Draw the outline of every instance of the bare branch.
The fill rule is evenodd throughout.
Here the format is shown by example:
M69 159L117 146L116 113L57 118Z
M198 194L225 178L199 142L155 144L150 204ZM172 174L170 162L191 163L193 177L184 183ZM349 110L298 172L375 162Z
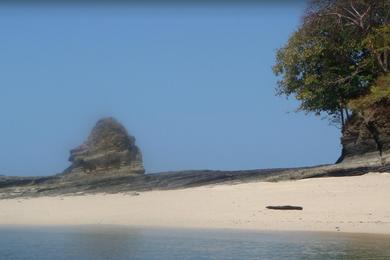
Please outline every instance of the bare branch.
M346 16L342 14L335 12L331 13L328 13L328 15L334 15L340 18L344 18L350 21L354 24L360 27L360 25L359 21L356 20L348 16Z
M361 17L360 13L355 9L353 5L353 1L351 0L350 3L350 5L353 10L357 15L359 17Z
M344 7L342 7L342 9L350 14L355 18L358 17L356 18L360 18L360 16L355 14L355 13L352 12L348 9Z
M371 9L371 6L368 6L367 10L362 14L361 18L365 18L363 17L366 16Z

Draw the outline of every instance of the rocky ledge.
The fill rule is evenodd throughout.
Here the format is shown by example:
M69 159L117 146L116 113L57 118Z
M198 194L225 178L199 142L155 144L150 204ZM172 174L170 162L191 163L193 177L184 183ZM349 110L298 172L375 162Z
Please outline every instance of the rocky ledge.
M338 161L339 162L371 162L375 163L379 162L383 165L390 163L390 103L382 102L365 110L361 113L355 113L347 123L343 131L343 134L341 139L342 149L342 154Z
M286 180L295 180L308 178L325 177L355 176L365 174L369 172L390 172L390 166L384 166L372 164L368 166L363 163L359 164L355 163L343 163L340 164L298 168L274 169L264 169L241 171L211 171L205 170L191 171L171 172L148 174L112 175L98 174L90 174L78 175L77 178L69 178L65 175L58 175L43 177L0 177L0 199L7 199L21 197L25 198L43 196L73 195L77 195L101 193L117 193L138 192L154 190L163 190L180 189L207 185L228 184L233 184L262 181L276 182Z
M116 120L112 117L100 119L92 130L86 142L71 151L69 161L72 163L70 167L65 170L64 174L72 176L77 175L93 174L94 175L100 174L109 175L114 175L143 174L144 170L141 151L135 144L135 138L127 133L126 129Z

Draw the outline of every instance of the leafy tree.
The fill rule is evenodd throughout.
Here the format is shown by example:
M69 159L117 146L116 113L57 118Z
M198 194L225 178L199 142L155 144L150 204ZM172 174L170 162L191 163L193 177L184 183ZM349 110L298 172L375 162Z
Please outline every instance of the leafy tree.
M390 73L386 74L386 75L379 77L371 87L369 93L360 97L350 101L349 105L353 110L358 111L363 111L366 109L370 108L373 104L377 104L385 102L389 103L388 102L390 99Z
M301 103L299 109L308 112L313 112L318 115L324 112L330 116L332 120L340 122L343 128L345 122L350 116L350 102L371 93L371 89L377 78L389 72L389 58L390 28L389 24L390 8L390 0L377 1L361 0L348 1L342 0L312 0L307 9L300 28L291 36L286 45L277 51L276 58L276 63L273 68L275 74L281 77L278 83L277 94L289 96L293 94Z

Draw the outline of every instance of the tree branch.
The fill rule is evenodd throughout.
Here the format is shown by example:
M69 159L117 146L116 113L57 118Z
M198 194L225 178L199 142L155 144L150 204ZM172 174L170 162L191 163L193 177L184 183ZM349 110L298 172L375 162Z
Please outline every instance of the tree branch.
M350 3L350 5L353 10L357 15L359 17L361 17L360 13L355 9L353 5L353 1L351 0Z
M361 27L359 21L356 20L350 17L336 12L331 12L333 13L328 13L328 15L334 15L340 18L344 18L350 21L357 26Z

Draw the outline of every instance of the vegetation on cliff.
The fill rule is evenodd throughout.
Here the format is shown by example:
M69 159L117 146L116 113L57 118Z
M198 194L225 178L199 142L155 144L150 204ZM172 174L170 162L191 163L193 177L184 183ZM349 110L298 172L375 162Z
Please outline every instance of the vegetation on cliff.
M277 90L279 95L293 96L301 102L299 109L306 112L313 112L318 115L326 113L332 121L340 123L343 130L352 113L359 113L375 104L390 101L390 60L390 0L354 0L350 1L340 0L312 0L309 4L299 29L291 36L286 45L277 51L274 73L280 77Z

